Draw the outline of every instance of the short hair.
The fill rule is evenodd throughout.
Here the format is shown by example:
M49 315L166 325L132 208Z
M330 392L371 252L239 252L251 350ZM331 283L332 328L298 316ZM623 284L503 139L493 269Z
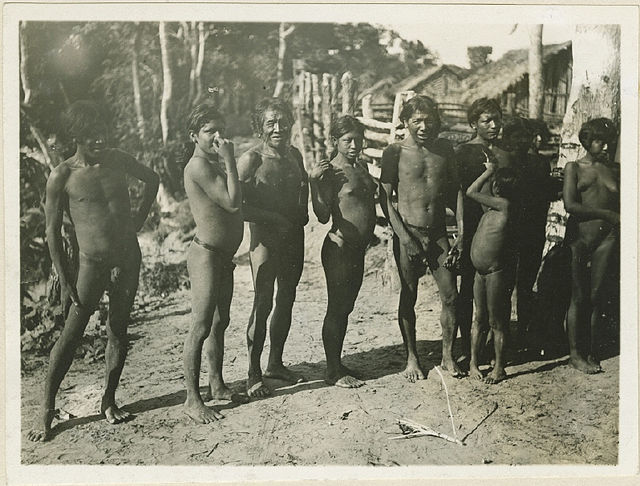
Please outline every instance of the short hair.
M607 118L596 118L588 121L583 124L579 132L578 138L583 147L588 150L594 140L598 139L603 141L608 144L612 144L616 142L617 130L613 121Z
M225 121L223 116L212 104L206 103L202 103L193 108L188 117L187 126L188 132L198 133L203 126L212 121Z
M266 98L259 102L256 106L252 115L251 122L251 126L255 134L258 136L262 135L264 119L265 113L269 110L277 111L284 115L292 126L294 122L294 118L289 104L278 98Z
M501 108L499 104L495 99L491 99L485 97L474 100L467 110L467 118L469 125L477 122L480 117L482 113L490 113L497 112L502 118L502 112Z
M107 126L108 117L102 107L95 102L88 100L78 100L70 105L62 114L62 122L63 128L67 135L76 140L84 138L92 134L96 127L103 126Z
M415 112L420 111L433 114L435 119L438 131L440 129L441 123L437 102L428 96L422 95L417 95L405 102L402 107L399 117L402 122L406 122Z
M355 132L364 138L364 132L365 128L363 124L356 118L350 115L345 115L338 118L332 123L330 133L331 136L337 139L349 132Z
M507 167L498 168L494 173L493 178L499 196L511 201L515 194L517 176L514 169Z
M527 147L530 146L533 135L530 124L522 117L517 116L515 117L509 117L504 124L502 140L509 148L513 148L512 143L515 137L522 137L523 140L526 139Z

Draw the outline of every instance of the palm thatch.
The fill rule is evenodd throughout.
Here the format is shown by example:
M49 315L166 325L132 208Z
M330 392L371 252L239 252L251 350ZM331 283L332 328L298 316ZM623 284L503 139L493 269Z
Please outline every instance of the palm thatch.
M464 79L468 75L470 71L464 68L455 65L445 64L438 66L430 66L418 73L400 82L395 88L396 92L400 92L404 91L413 90L418 86L437 74L444 70L448 70L460 79Z
M506 91L513 85L522 80L528 72L528 49L515 49L507 52L498 60L478 68L463 81L463 102L469 103L476 99L483 97L494 98ZM550 62L553 57L567 49L571 49L571 41L543 46L543 64Z

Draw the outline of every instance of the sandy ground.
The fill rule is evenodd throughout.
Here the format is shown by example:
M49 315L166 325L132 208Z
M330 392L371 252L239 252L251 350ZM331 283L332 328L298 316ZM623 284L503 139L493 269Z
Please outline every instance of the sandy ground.
M616 355L603 361L604 373L588 377L567 366L566 358L507 366L510 378L496 386L445 376L457 437L464 440L465 447L436 437L389 440L400 432L396 419L406 418L453 436L443 383L434 367L441 361L438 294L431 276L422 280L417 308L419 351L429 377L412 385L400 376L405 359L396 318L397 293L388 282L386 242L369 249L364 283L351 318L344 348L344 363L361 374L367 384L356 391L327 386L322 380L325 362L321 339L321 326L326 303L324 277L318 257L326 228L316 224L307 229L307 256L293 315L293 323L285 351L285 363L308 378L308 382L293 386L278 381L266 380L276 390L272 397L237 406L227 402L208 402L219 406L226 419L206 426L193 423L181 411L185 397L182 367L183 343L190 324L189 292L182 290L163 299L161 309L136 311L130 330L131 347L118 394L119 403L135 414L135 420L116 426L108 425L98 414L104 371L103 362L89 363L77 359L62 385L56 406L78 417L54 422L54 437L49 443L33 444L26 439L26 433L34 423L46 369L46 359L30 357L22 381L22 464L267 465L338 465L617 464L618 422L619 359ZM225 379L236 391L244 390L247 367L245 335L253 294L245 245L239 252L231 325L226 334ZM147 260L161 257L175 261L184 257L183 252L150 254L149 244L142 246ZM204 391L208 378L203 370L201 382Z

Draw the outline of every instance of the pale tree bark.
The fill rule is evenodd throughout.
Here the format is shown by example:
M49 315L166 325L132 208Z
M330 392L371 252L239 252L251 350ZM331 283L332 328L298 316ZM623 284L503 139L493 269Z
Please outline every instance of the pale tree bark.
M20 46L20 78L24 95L22 103L29 106L32 94L32 91L30 81L28 74L28 60L29 62L26 34L27 21L22 21L19 28Z
M159 35L163 75L163 89L162 93L160 114L161 132L163 145L166 150L169 134L169 119L168 112L172 97L172 89L173 79L168 48L168 40L166 28L166 22L159 22ZM168 190L166 183L166 178L171 176L170 175L165 153L164 160L164 169L165 175L161 174L161 180L157 196L157 201L160 207L161 212L168 213L172 211L176 204L176 202L170 190Z
M529 62L529 117L535 119L542 119L543 113L544 82L543 71L543 50L542 41L543 25L534 25L529 27L529 37L530 43L528 64Z
M197 25L198 35L198 53L195 71L195 102L197 102L201 99L203 92L202 75L202 71L204 63L206 41L210 34L210 32L205 27L203 22L199 22Z
M576 160L584 156L585 152L577 138L581 125L590 119L601 117L609 118L619 125L620 117L620 29L618 25L577 25L572 39L573 73L571 89L561 132L561 144L558 163L558 167L563 168L567 162ZM551 204L547 218L545 254L554 246L563 241L565 235L567 216L562 200Z
M277 72L276 85L274 90L273 97L279 97L284 86L284 64L287 47L287 38L295 31L295 26L291 25L287 26L284 22L279 24L279 42L278 53Z
M135 29L132 44L132 59L131 63L134 104L136 115L138 132L140 137L142 146L144 147L146 142L146 124L144 118L142 106L139 74L138 57L138 53L140 46L140 23L136 21L134 29Z

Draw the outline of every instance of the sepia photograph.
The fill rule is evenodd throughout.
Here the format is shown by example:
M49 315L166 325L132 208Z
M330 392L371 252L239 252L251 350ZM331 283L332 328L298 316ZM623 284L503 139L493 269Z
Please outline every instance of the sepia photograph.
M638 472L637 218L638 14L637 7L330 4L164 4L4 5L4 141L7 472L11 484L97 483L291 479L419 478L441 476L619 476Z

